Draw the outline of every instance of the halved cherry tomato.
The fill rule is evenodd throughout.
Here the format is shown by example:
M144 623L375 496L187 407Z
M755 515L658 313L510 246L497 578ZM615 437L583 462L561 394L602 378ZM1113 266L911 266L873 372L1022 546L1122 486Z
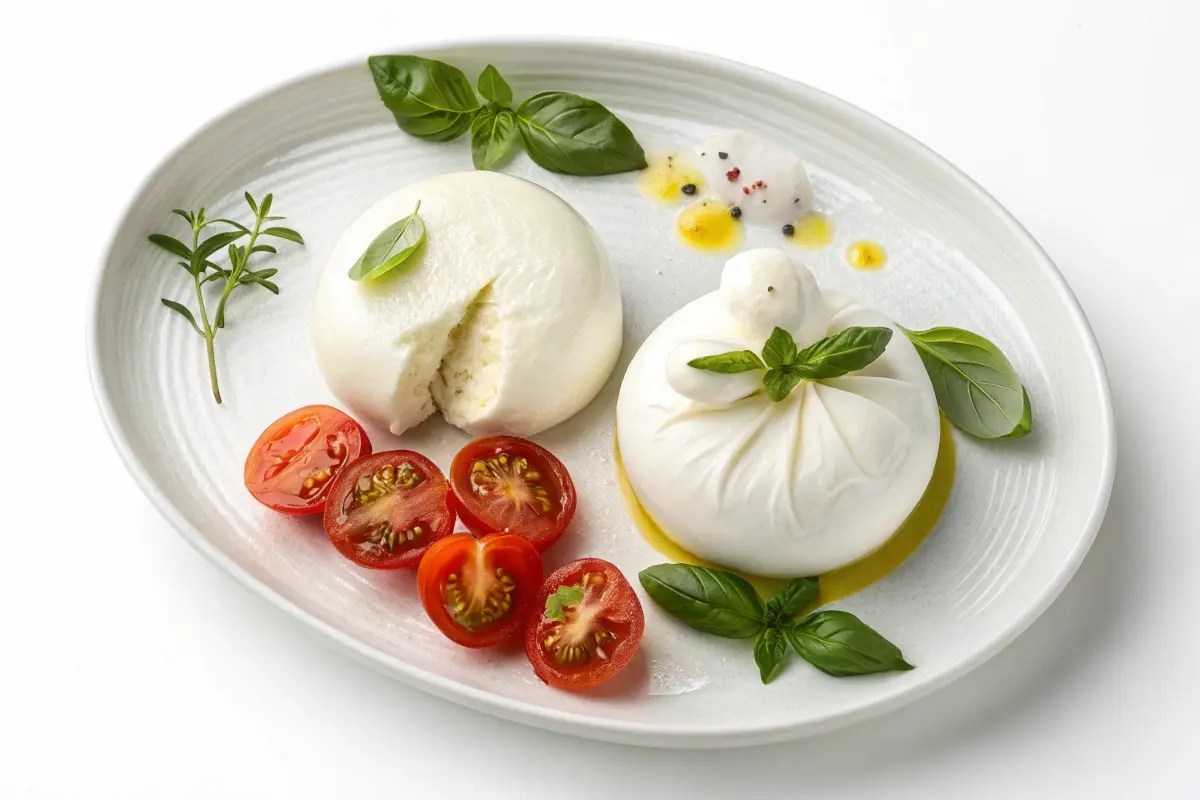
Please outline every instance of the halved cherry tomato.
M530 541L542 553L559 538L573 517L576 507L576 491L570 476L561 461L547 450L529 440L508 436L497 436L476 440L465 447L454 457L450 470L450 478L459 517L468 528L478 534L499 532L515 534Z
M418 589L422 603L431 620L451 640L462 646L476 648L498 644L524 628L536 601L542 580L542 562L538 552L527 540L509 534L494 534L478 539L469 534L459 533L442 539L434 544L421 560L417 575Z
M323 512L333 479L350 462L371 452L371 444L362 426L342 412L326 405L312 405L291 412L272 423L259 437L250 450L244 469L244 483L255 499L274 510L291 515L315 515Z
M343 555L362 566L381 569L396 569L416 565L430 545L453 531L455 517L447 481L437 466L420 454L410 450L393 450L368 456L351 463L334 479L324 516L324 528L332 543Z
M586 689L609 679L626 665L637 650L644 628L644 614L636 594L619 570L609 562L591 557L566 564L546 579L538 596L536 613L526 630L526 652L536 674L543 682L564 689Z

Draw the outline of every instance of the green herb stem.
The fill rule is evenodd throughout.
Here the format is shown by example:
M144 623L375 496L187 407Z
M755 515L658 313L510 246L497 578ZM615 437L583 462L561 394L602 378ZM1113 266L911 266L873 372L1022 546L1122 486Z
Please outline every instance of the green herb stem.
M205 340L210 382L215 402L220 405L222 401L220 391L216 362L214 342L215 334L207 314L202 290L201 277L203 273L202 260L194 255L199 246L200 227L193 224L193 238L192 242L193 260L193 279L202 325L202 336ZM199 264L195 263L199 259Z
M218 303L216 318L217 327L224 327L225 306L230 295L235 287L239 285L239 280L247 264L260 232L263 221L263 215L260 211L255 213L255 223L250 235L248 242L244 249L239 251L241 255L235 264L231 264L231 274L227 281Z
M273 237L303 245L303 237L294 229L277 226L263 228L263 223L285 218L281 216L269 216L273 195L267 194L261 204L256 203L248 192L244 196L254 215L253 230L231 219L206 220L203 207L197 212L174 209L172 213L187 221L192 233L191 246L167 234L155 233L148 237L150 242L180 259L176 264L186 270L191 277L200 319L184 304L164 297L160 301L166 308L184 318L196 333L204 339L212 394L217 405L222 403L216 360L215 339L217 332L223 327L227 301L235 288L244 283L255 283L274 294L279 294L279 287L269 280L279 270L271 269L255 272L247 270L249 259L254 252L277 253L276 247L269 245L257 245L258 236ZM215 316L210 318L205 300L204 286L210 281L224 279ZM214 222L233 229L213 234L201 242L201 233ZM209 260L224 248L229 258L229 268L225 269ZM247 246L239 247L235 243L248 235Z

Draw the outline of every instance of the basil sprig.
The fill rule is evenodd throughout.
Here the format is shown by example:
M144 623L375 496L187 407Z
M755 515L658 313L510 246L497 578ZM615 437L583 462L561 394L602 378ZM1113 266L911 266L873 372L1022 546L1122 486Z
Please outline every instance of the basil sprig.
M596 101L566 92L552 91L536 94L513 108L514 97L512 88L493 65L488 65L480 75L476 87L487 103L481 105L465 75L459 69L440 61L409 55L372 56L367 61L380 97L405 133L437 141L451 141L470 130L473 162L477 169L490 169L499 165L521 140L533 161L549 171L582 176L605 175L641 169L646 166L645 153L628 127L608 109Z
M993 343L978 334L951 327L939 327L917 332L897 326L912 342L930 377L941 410L953 425L974 436L987 439L1017 439L1029 434L1032 428L1032 409L1029 397L1011 363ZM727 375L762 369L766 394L774 403L784 400L802 381L835 378L862 369L881 357L892 337L890 327L851 327L799 350L789 332L776 326L763 348L761 358L750 350L733 351L689 360L690 367Z
M1027 435L1032 429L1032 410L1028 395L1011 363L993 343L978 334L951 327L938 327L923 331L902 330L915 347L930 377L940 407L952 424L970 434L984 439L1015 439Z
M763 684L771 682L781 671L787 659L788 646L810 664L829 675L840 677L913 669L897 647L852 614L837 610L816 612L797 620L796 616L815 602L819 587L818 578L791 579L764 604L747 580L730 572L691 565L667 563L653 566L639 572L639 581L652 600L675 618L702 632L732 638L754 638L754 656Z
M349 271L349 276L353 281L375 280L392 270L407 260L418 249L425 238L425 229L423 221L419 215L420 201L418 200L413 212L408 216L385 228L371 243Z
M781 402L804 380L819 380L838 377L864 368L882 355L891 339L892 331L889 327L849 327L800 351L789 332L776 326L764 346L761 359L750 350L742 350L697 358L687 362L690 367L726 374L732 374L761 369L765 370L763 380L767 396L774 402Z

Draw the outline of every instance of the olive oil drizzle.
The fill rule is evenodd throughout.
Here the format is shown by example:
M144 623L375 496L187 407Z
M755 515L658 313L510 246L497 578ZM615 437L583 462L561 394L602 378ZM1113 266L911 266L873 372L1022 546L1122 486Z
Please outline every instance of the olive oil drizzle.
M930 483L918 503L898 530L877 550L850 564L819 576L819 593L812 607L820 607L856 593L881 580L897 568L915 552L936 525L948 502L954 482L956 454L950 423L942 416L939 449ZM674 542L652 518L639 501L625 471L616 439L614 434L614 451L618 487L632 521L648 544L671 561L721 569L728 569L694 555ZM763 597L767 597L775 593L786 581L782 579L738 573L747 579Z

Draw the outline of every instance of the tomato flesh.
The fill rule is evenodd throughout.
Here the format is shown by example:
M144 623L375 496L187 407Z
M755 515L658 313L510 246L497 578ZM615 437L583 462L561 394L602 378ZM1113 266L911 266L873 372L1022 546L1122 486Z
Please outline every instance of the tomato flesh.
M543 584L537 600L536 615L526 630L526 653L538 678L552 686L573 690L586 689L609 679L626 666L638 648L644 629L644 614L636 594L619 570L609 562L599 559L589 558L569 563L552 573ZM569 593L580 600L560 605L556 617L546 603L552 595L562 596Z
M340 553L361 566L382 569L394 569L415 566L429 546L452 531L455 517L450 501L449 486L443 474L432 462L414 451L394 450L374 454L353 462L334 479L324 514L324 530Z
M536 601L542 580L542 562L538 551L526 540L514 535L494 534L479 539L461 532L439 540L426 553L418 566L417 581L421 601L429 617L444 635L459 645L476 648L496 645L523 630Z
M467 445L455 457L450 468L450 480L459 517L468 528L477 534L500 532L517 535L530 541L542 553L561 536L573 517L576 507L576 490L568 472L560 460L544 448L530 441L510 436L497 436L477 440Z
M276 511L292 515L314 515L323 513L333 480L346 465L371 451L371 444L362 426L342 412L326 405L314 405L298 409L276 420L259 436L249 452L244 468L244 483L254 498Z

